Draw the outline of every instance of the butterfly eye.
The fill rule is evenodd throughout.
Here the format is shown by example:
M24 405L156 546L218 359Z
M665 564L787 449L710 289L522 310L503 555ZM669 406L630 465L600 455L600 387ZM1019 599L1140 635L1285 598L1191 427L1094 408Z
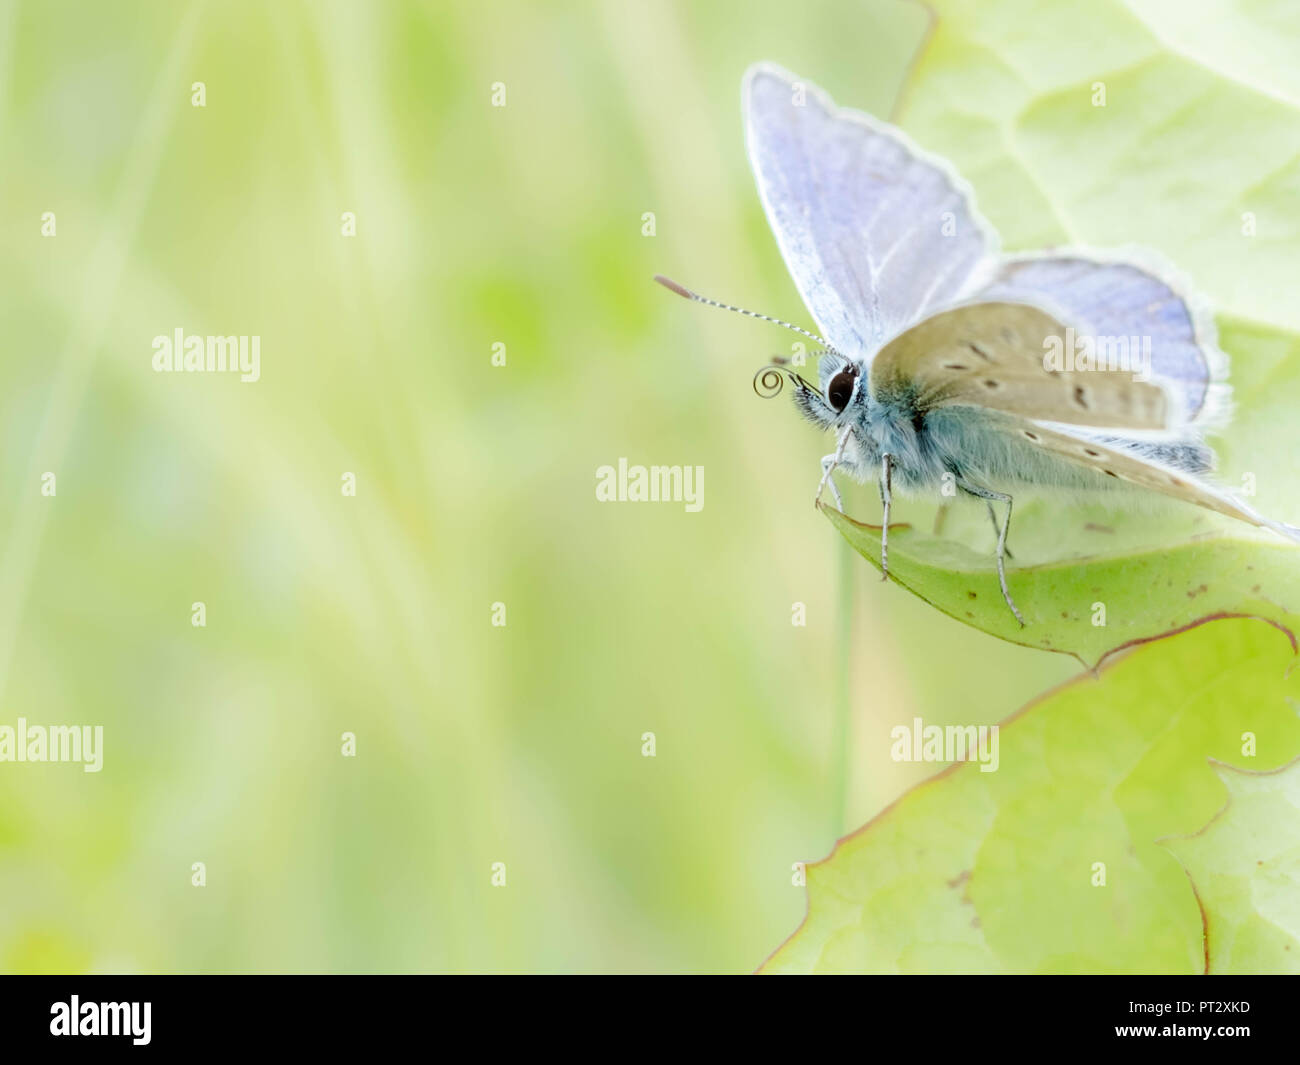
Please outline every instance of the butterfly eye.
M834 410L838 413L843 411L847 405L852 394L854 384L856 377L856 371L852 369L847 369L834 375L829 382L827 390L827 397Z

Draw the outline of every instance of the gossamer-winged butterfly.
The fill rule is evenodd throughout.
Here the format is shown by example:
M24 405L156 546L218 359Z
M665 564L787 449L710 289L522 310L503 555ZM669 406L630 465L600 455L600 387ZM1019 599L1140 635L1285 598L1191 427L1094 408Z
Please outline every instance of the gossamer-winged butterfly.
M1020 624L1025 623L1008 590L1004 562L1014 486L1103 491L1126 484L1199 505L1300 541L1300 528L1269 520L1205 479L1215 459L1202 434L1226 418L1229 388L1212 318L1203 303L1147 252L1109 254L1071 249L1040 254L1000 255L998 235L975 208L971 189L946 161L918 149L901 131L862 112L837 108L824 92L771 64L758 64L743 79L743 107L749 156L762 202L788 269L822 335L699 295L661 276L655 280L688 299L770 321L803 334L821 346L818 388L781 362L758 371L754 386L774 395L787 377L796 405L809 420L836 433L836 450L823 458L816 503L828 484L842 510L833 472L878 482L883 506L880 568L888 576L888 526L893 493L932 492L947 480L963 493L985 501L997 533L996 562L1003 597ZM1087 337L1091 356L1076 358L1072 342ZM1005 504L1006 518L999 524L993 503Z

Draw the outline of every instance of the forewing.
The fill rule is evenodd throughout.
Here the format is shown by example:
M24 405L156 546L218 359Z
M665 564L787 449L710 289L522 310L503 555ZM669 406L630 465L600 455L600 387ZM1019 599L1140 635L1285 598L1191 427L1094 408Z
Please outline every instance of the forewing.
M979 292L979 299L1025 301L1048 308L1079 335L1087 335L1106 344L1149 350L1150 372L1174 389L1187 422L1198 425L1212 422L1227 408L1227 358L1219 349L1212 314L1187 283L1148 252L1135 250L1108 257L1084 251L1007 257L1001 261L991 282Z
M872 395L883 402L894 396L905 398L919 411L954 405L975 406L1037 420L1113 430L1166 430L1170 420L1170 398L1161 386L1120 370L1101 372L1052 368L1047 357L1053 349L1052 338L1065 344L1065 327L1047 311L1024 303L984 302L961 305L935 314L889 341L872 362L869 379Z
M943 161L920 151L896 128L858 112L838 109L819 89L772 65L751 67L744 80L743 103L749 156L765 211L791 275L823 336L844 355L867 359L889 338L937 308L953 303L979 263L997 249L996 233L975 211L969 186Z

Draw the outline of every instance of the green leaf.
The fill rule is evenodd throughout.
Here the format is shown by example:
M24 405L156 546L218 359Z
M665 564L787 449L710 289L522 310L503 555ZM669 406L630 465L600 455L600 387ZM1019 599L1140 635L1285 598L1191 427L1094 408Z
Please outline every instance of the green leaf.
M1200 833L1164 843L1185 866L1205 915L1208 972L1300 972L1300 764L1299 760L1274 772L1246 772L1227 766L1215 767L1228 792L1227 804Z
M937 0L932 33L905 89L899 121L921 145L947 156L974 185L980 206L1013 250L1063 244L1152 247L1170 259L1218 308L1221 345L1231 358L1236 414L1224 437L1216 440L1223 485L1252 492L1251 504L1275 519L1300 522L1300 456L1294 414L1300 405L1300 227L1294 207L1300 185L1300 90L1291 60L1300 48L1300 14L1277 9L1263 27L1255 7L1218 2L1213 21L1169 0L1044 5L1033 0ZM1300 571L1300 551L1279 538L1182 503L1116 495L1079 506L1060 498L1033 500L1018 495L1010 535L1012 592L1030 624L1022 633L1002 603L994 575L992 532L983 505L963 500L947 511L942 536L923 535L940 500L903 503L894 516L918 527L891 537L891 568L902 584L947 613L995 635L1097 661L1109 651L1226 612L1277 618L1300 610L1294 571ZM828 514L855 547L870 558L876 552L860 529ZM1096 601L1108 608L1106 628L1091 625ZM875 521L874 508L855 516Z
M1294 59L1300 40L1300 12L1277 9L1277 21L1263 32L1257 6L1223 0L1208 20L1194 5L1096 0L1087 4L1044 4L1035 0L935 0L933 31L904 90L900 122L922 145L949 157L975 186L980 206L1010 247L1035 248L1059 243L1144 244L1166 253L1227 315L1300 332L1300 259L1295 255L1300 232L1293 205L1300 186L1300 121ZM1285 63L1240 65L1222 58L1232 50L1250 54L1264 35L1289 58ZM1195 47L1173 45L1193 20L1206 30ZM1255 236L1243 235L1243 213L1255 215Z
M952 617L1014 643L1076 655L1086 666L1094 666L1118 649L1183 630L1205 619L1243 614L1272 621L1290 634L1290 611L1300 608L1300 568L1296 551L1286 546L1230 539L1185 542L1169 548L1151 548L1089 558L1071 554L1060 560L1008 568L1008 586L1027 624L1021 627L1003 600L995 569L989 566L988 557L952 540L928 535L910 527L890 525L889 578ZM879 569L881 527L858 523L824 504L822 510L854 549Z
M1195 832L1224 805L1224 789L1207 759L1272 770L1300 754L1300 673L1287 677L1293 649L1285 634L1258 620L1228 619L1201 625L1176 639L1150 643L1116 660L1096 676L1087 674L1006 720L997 737L997 771L985 772L977 762L960 762L917 787L837 846L829 858L807 866L809 913L803 925L766 963L768 972L1201 972L1205 965L1201 910L1186 874L1161 838ZM1256 907L1265 888L1289 891L1292 902L1273 900L1268 914L1294 916L1294 885L1276 879L1296 872L1294 817L1289 831L1275 834L1255 889ZM1217 857L1211 840L1201 853L1175 849L1192 867L1241 876L1250 846ZM1220 879L1206 895L1246 920L1243 901ZM1242 821L1262 827L1273 814L1260 803L1241 810ZM1231 964L1257 962L1263 953L1252 948ZM1254 735L1254 757L1244 757L1245 732ZM910 733L913 721L887 722Z

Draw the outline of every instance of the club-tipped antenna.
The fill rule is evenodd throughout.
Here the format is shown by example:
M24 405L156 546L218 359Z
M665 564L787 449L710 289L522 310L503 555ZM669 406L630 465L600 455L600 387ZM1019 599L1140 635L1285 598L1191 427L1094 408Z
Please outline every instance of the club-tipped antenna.
M775 324L798 333L816 342L829 352L838 354L835 348L819 336L789 322L718 301L699 295L676 282L662 275L655 275L654 280L676 294L693 301Z

